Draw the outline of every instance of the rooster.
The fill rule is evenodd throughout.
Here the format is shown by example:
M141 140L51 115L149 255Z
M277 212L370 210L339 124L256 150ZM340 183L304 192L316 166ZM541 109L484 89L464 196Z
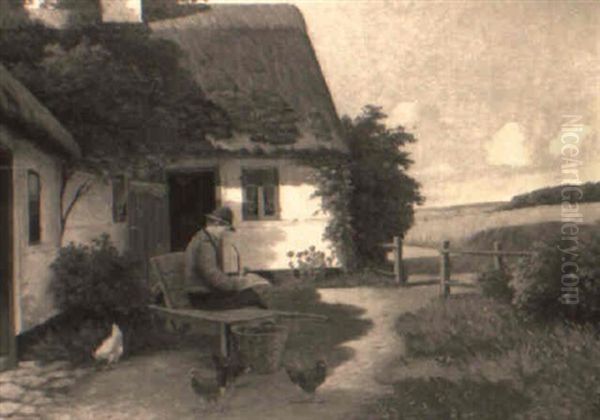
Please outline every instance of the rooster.
M228 356L226 357L221 355L213 354L212 358L216 373L216 377L219 387L223 389L223 393L228 388L232 387L236 379L243 374L248 372L249 368L243 366L238 357L232 356Z
M309 397L309 402L315 402L316 392L317 388L325 381L327 374L327 366L325 360L319 360L312 368L306 369L302 369L297 366L286 366L285 369L289 378L293 383L301 388Z
M212 359L214 366L216 375L213 379L203 378L196 369L191 369L189 373L191 386L195 393L202 397L205 401L214 403L218 401L220 397L223 397L229 388L233 387L234 381L240 376L249 370L239 362L238 358L230 356L226 357L217 354L213 354Z
M219 398L224 395L224 389L219 383L206 378L202 377L197 369L191 369L189 372L190 384L194 392L202 398L208 403L214 403L218 402Z
M98 361L104 361L109 366L119 361L123 353L123 335L117 324L113 323L111 333L100 345L93 353L93 358Z

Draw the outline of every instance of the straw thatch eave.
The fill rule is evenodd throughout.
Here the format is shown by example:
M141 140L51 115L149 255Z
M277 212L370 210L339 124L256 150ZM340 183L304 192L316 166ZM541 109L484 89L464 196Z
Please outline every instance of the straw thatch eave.
M30 91L11 75L7 69L0 64L0 112L1 122L27 135L43 149L57 152L72 158L81 158L81 150L70 134L56 119L33 95Z
M216 149L234 150L259 148L268 153L286 149L290 151L326 148L341 151L346 150L337 113L308 35L303 17L295 6L279 5L213 5L203 11L190 16L153 22L150 26L156 36L177 42L186 55L185 64L208 97L229 113L234 126L235 135L227 139L209 139Z

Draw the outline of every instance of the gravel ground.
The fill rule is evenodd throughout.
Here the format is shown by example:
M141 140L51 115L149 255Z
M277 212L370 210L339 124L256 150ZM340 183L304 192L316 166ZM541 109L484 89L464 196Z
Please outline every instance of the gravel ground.
M187 373L191 366L207 365L207 355L199 351L184 350L168 351L135 357L123 361L113 369L96 373L82 380L70 392L65 400L56 403L43 414L46 419L146 419L191 419L195 418L228 420L241 419L344 419L372 397L389 391L389 386L380 383L375 379L392 358L402 356L404 343L394 330L395 319L402 313L417 310L437 294L437 286L421 286L400 289L368 288L323 289L319 291L323 302L334 304L339 303L356 306L364 309L363 317L373 320L373 328L360 338L343 343L353 354L352 358L332 370L319 392L322 403L297 403L303 396L300 390L290 383L284 371L271 375L248 374L240 380L234 390L217 404L207 403L193 393L189 385ZM203 372L208 376L212 373L206 368Z
M90 373L89 369L74 368L67 362L56 362L44 365L31 361L20 363L17 369L4 372L0 372L0 419L40 419L48 409L66 399L65 392L71 388L83 377Z

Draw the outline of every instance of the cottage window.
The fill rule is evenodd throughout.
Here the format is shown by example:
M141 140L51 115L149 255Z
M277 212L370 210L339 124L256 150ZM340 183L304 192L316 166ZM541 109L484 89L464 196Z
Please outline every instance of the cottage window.
M128 194L126 181L124 175L121 175L113 177L112 182L113 208L112 207L113 215L113 222L118 223L125 222L127 219L127 198Z
M268 169L246 169L242 171L243 205L243 220L261 220L276 219L279 215L279 190L278 171L273 167Z
M28 171L28 205L29 227L29 244L36 244L40 242L41 238L41 183L39 174L33 171Z

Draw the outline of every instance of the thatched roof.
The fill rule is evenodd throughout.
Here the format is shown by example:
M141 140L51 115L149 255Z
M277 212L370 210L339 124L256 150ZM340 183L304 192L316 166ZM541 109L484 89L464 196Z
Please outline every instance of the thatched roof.
M0 64L0 120L13 128L25 133L42 148L59 152L74 157L81 157L80 148L69 133L41 103L16 79L10 73L5 67Z
M275 151L326 148L341 151L346 150L340 135L340 124L334 105L307 32L303 17L296 7L282 4L260 5L213 5L198 13L184 17L153 22L149 25L157 36L176 42L186 53L185 63L208 97L228 112L233 122L236 135L229 139L212 139L214 145L222 149Z

